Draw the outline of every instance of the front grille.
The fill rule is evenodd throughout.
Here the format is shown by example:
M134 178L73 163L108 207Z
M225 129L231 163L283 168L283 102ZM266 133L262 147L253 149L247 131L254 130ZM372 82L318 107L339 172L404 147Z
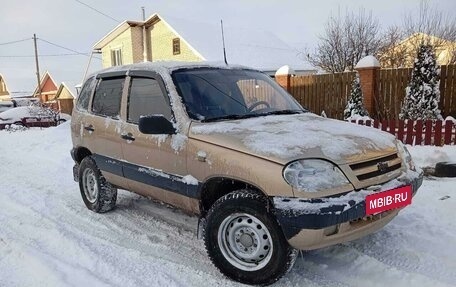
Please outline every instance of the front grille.
M397 170L401 168L402 161L401 160L396 153L391 155L371 160L363 162L350 165L350 167L356 176L359 181L361 181L374 178L391 172Z

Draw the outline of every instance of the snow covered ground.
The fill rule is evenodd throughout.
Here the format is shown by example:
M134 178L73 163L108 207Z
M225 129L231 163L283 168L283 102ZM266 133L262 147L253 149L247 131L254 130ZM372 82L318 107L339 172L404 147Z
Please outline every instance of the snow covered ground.
M196 239L196 225L197 219L125 191L120 192L117 209L106 214L96 214L86 209L80 196L77 184L72 179L72 161L69 154L71 147L69 122L53 128L43 129L36 128L21 132L0 131L0 286L240 286L226 279L212 266L207 257L201 240ZM412 205L406 209L392 222L377 233L353 242L302 254L291 272L275 285L279 286L456 286L456 222L453 217L456 204L456 179L440 179L430 178L425 180ZM438 151L454 160L456 147L434 148L411 148L411 153L420 158L417 162L421 164Z

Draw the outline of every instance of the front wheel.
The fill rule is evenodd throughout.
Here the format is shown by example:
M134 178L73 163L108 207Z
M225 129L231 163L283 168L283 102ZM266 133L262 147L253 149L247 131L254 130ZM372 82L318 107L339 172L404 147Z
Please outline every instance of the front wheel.
M248 284L271 284L281 278L293 266L297 252L287 242L275 218L266 208L267 200L261 195L248 190L240 190L228 194L216 201L208 213L206 220L205 234L204 238L207 251L211 260L220 271L231 279Z

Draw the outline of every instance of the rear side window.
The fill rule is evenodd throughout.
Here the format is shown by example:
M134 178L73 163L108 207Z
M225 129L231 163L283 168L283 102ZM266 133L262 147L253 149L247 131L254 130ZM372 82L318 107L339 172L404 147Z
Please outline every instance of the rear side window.
M86 111L88 108L89 100L93 90L95 81L94 82L94 77L87 79L83 86L79 96L78 99L77 104L76 106L78 110L82 110Z
M122 93L125 77L120 78L102 79L97 88L94 95L92 107L92 112L99 115L115 118L119 116L120 112L120 109Z
M171 118L171 110L165 95L162 90L157 80L150 78L132 78L131 82L129 99L128 104L128 122L134 123L138 123L141 116L157 114L161 114L170 120Z

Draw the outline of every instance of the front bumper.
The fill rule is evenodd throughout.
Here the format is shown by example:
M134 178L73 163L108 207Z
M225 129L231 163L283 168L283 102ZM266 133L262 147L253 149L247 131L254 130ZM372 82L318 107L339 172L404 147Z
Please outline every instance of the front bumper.
M277 219L280 224L285 235L291 245L298 249L305 250L314 249L358 238L378 230L394 218L398 213L400 209L391 210L372 216L366 217L365 197L375 192L368 190L362 190L360 191L353 191L342 196L326 198L311 199L274 197L274 211ZM381 185L381 191L392 189L407 185L412 185L412 195L414 196L422 183L424 173L408 171L396 179Z

